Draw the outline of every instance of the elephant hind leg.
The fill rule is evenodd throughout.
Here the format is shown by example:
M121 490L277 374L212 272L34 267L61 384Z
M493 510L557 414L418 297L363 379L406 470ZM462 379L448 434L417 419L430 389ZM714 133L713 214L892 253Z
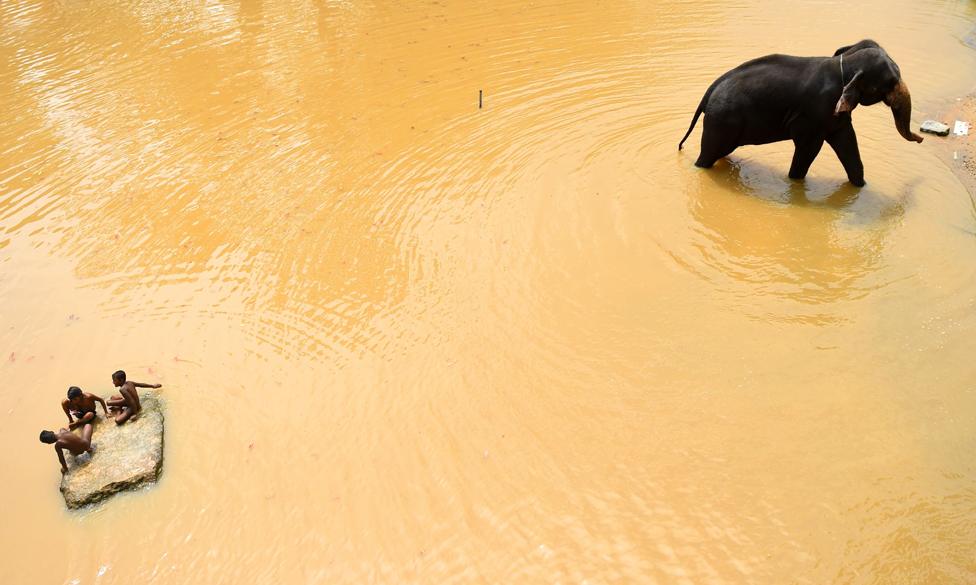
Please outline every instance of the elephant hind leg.
M742 130L737 126L709 122L708 115L706 115L701 142L701 151L695 165L701 168L711 168L716 161L729 155L739 146L739 138Z

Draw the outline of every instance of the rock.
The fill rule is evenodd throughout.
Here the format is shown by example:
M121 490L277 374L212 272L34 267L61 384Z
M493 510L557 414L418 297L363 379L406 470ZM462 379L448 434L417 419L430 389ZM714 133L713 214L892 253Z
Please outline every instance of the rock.
M77 508L103 500L120 491L134 489L156 481L162 469L164 424L163 405L155 392L143 390L140 394L142 413L119 427L111 418L105 419L99 416L95 424L92 440L93 452L74 457L69 453L65 453L69 471L63 475L60 488L68 508Z

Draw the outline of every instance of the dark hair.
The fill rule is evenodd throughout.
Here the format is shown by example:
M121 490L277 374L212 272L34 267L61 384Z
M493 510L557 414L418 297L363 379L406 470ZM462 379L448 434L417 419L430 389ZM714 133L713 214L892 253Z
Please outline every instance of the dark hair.
M126 379L126 373L122 370L118 370L112 374L112 378L115 379L119 379L124 382Z
M79 387L75 386L70 386L67 392L67 396L69 400L73 400L73 399L82 396L82 391Z
M57 439L55 433L49 430L43 430L40 434L39 438L42 443L50 444L55 443Z

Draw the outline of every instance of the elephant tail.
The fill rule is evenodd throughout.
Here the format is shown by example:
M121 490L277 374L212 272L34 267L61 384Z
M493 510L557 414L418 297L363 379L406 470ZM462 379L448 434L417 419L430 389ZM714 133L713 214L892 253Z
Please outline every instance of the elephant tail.
M683 149L683 144L691 134L700 116L703 112L712 89L711 86L703 97L695 113L688 130L680 142L678 147L679 151Z

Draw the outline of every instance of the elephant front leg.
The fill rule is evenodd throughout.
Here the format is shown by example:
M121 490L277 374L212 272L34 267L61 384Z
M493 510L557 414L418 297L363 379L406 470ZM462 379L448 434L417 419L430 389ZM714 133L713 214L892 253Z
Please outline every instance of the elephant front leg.
M794 138L795 151L789 173L790 179L803 179L806 175L811 165L821 150L824 140L820 137L814 138Z
M860 187L865 186L863 165L859 153L856 135L852 125L848 124L827 138L828 143L834 151L843 165L849 180L854 185Z

